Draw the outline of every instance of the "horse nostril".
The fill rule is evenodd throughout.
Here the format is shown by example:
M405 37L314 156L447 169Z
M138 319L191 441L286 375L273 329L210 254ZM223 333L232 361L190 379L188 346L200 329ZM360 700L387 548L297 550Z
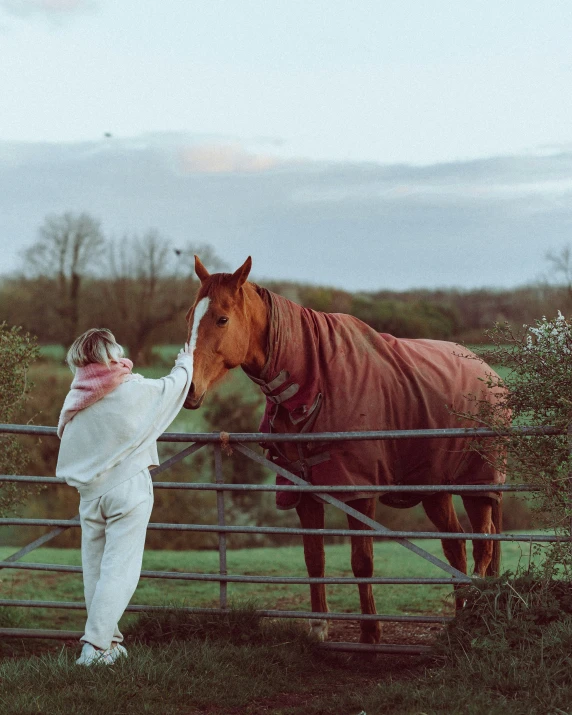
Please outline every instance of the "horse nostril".
M189 394L193 394L195 389L194 382L191 382L191 384L189 390Z

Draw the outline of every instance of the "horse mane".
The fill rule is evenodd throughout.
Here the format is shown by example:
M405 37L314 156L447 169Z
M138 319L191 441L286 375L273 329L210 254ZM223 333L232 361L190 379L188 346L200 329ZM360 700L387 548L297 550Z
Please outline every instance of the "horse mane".
M223 287L233 275L229 273L216 273L211 275L200 285L195 302L204 297L210 297L217 292L219 288ZM258 284L248 281L245 285L252 287L260 296L264 290Z
M197 295L197 300L207 296L209 297L232 276L230 273L216 273L210 275L199 287Z

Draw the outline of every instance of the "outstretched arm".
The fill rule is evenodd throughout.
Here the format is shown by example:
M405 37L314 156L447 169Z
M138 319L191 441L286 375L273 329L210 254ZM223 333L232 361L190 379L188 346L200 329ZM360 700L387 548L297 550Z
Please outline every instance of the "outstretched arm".
M180 350L174 366L169 375L154 381L161 390L161 399L154 420L154 427L162 432L169 426L181 409L190 388L193 376L193 359L188 343L185 344L184 348Z

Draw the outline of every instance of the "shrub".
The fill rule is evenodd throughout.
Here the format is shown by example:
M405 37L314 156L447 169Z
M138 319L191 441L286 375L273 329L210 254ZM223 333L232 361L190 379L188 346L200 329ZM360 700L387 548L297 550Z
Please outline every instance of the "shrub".
M0 323L0 422L9 424L13 421L26 400L31 388L28 378L29 364L37 357L39 352L35 340L27 334L23 334L18 327L9 327L4 323ZM2 446L0 453L0 472L4 474L22 473L27 463L27 457L16 438L6 434L1 434ZM5 514L24 502L33 489L19 486L13 483L3 483L0 487L0 514Z
M458 591L458 595L465 598L465 607L458 612L455 619L447 628L446 640L457 644L465 650L479 650L493 643L501 649L515 649L534 645L540 641L546 628L556 622L572 624L572 594L566 581L543 578L543 573L532 569L515 577L508 572L496 579L478 580L474 585Z
M572 602L569 583L559 580L546 578L545 573L532 571L515 577L508 573L497 579L482 580L463 590L467 605L458 611L454 620L442 634L435 651L445 657L441 680L450 683L461 683L476 693L488 693L489 703L483 708L475 708L472 712L491 712L493 701L501 706L493 712L528 713L547 713L568 712L571 692Z
M449 339L458 328L458 319L453 310L421 300L410 303L398 300L374 300L365 296L355 296L352 301L349 312L356 317L365 322L379 332L389 333L399 338L418 338Z
M572 516L572 466L570 425L572 421L572 324L559 312L557 317L551 320L543 318L517 332L507 323L497 324L486 334L492 346L487 349L487 362L504 365L508 372L503 378L491 373L487 381L489 388L507 387L506 397L490 402L472 395L474 412L465 416L476 420L479 425L491 427L498 432L497 449L490 451L498 454L497 460L504 460L503 454L507 454L509 475L513 481L530 484L536 489L529 501L540 517L541 523L562 537L570 537ZM572 576L572 550L569 542L562 541L546 548L546 574L549 578L555 570L564 568L568 578ZM560 428L565 434L525 436L521 434L502 435L507 410L511 410L514 426L529 425ZM470 446L486 455L484 442L476 441Z
M296 641L301 648L313 648L315 644L307 630L302 624L285 620L272 620L261 618L256 609L256 603L246 603L230 607L225 613L190 613L174 605L163 611L155 611L143 612L127 629L127 634L139 642L147 644L168 642L175 640L221 641L234 644L259 646L265 644L277 644L284 645L285 641Z

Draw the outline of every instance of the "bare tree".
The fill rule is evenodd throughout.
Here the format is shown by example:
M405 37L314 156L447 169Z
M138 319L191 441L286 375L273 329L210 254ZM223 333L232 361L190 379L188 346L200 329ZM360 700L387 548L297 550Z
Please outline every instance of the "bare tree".
M155 333L159 327L180 315L181 320L192 301L193 294L197 286L193 269L193 254L199 250L213 268L221 266L211 247L194 247L187 245L177 249L154 229L141 236L126 237L110 244L107 277L105 284L109 314L107 322L117 333L117 338L126 345L133 360L141 364L150 361L152 342ZM181 321L181 343L184 333L184 323Z
M67 345L76 337L79 320L79 304L81 284L84 278L95 266L96 261L102 254L105 242L100 226L100 222L86 213L75 214L68 212L61 215L48 215L39 230L39 239L25 251L26 270L37 276L44 276L56 281L58 292L58 304L56 310L63 323L62 338Z
M546 259L552 267L552 272L557 282L561 284L564 289L567 303L572 306L572 250L569 245L565 245L558 252L550 251L546 254Z

